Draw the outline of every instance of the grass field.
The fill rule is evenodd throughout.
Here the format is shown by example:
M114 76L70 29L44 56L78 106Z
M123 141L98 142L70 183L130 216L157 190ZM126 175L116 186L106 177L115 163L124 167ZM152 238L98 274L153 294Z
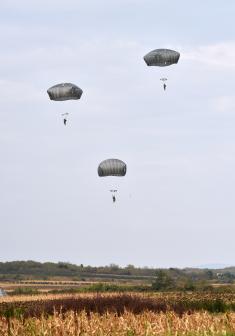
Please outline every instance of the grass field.
M108 335L124 335L128 336L141 335L230 335L235 335L235 294L195 294L187 293L127 294L94 294L25 296L11 297L4 297L0 299L0 336L7 336L38 336L46 335L50 336L89 335L101 336Z

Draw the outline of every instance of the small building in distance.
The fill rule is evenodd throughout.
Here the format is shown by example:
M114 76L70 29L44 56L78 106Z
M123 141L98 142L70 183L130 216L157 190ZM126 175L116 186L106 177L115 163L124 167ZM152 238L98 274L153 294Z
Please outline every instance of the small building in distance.
M5 290L1 288L0 289L0 297L5 296L7 295Z

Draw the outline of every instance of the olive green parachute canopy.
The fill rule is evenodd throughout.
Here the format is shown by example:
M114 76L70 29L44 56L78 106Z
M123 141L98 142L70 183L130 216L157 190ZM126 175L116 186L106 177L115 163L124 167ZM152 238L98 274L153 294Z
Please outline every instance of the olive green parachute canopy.
M180 53L176 51L168 49L157 49L155 50L154 50L145 55L144 58L145 61L148 66L158 66L162 67L167 66L174 64L177 64L180 57Z
M127 168L126 164L122 161L118 159L108 159L101 162L98 167L98 174L100 177L111 176L125 176L126 174Z
M80 99L83 92L79 87L74 84L70 83L62 83L53 86L47 90L47 92L51 100L58 101L71 100L75 100Z

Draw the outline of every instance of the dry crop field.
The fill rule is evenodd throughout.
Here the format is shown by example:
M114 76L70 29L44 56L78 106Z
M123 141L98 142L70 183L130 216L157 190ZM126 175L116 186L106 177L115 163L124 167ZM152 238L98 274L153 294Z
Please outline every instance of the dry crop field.
M23 281L0 282L0 287L4 290L9 294L13 291L19 288L29 288L39 290L40 292L44 292L47 293L48 291L55 290L61 290L75 288L80 288L98 283L99 282L92 281L94 282L88 281L73 281L57 280L59 281L53 280L44 281L42 280L27 280Z
M94 294L60 295L5 297L0 299L0 336L7 336L40 336L45 335L49 336L92 335L98 336L115 335L125 336L144 335L215 335L235 335L235 294L192 294L170 293L148 294Z

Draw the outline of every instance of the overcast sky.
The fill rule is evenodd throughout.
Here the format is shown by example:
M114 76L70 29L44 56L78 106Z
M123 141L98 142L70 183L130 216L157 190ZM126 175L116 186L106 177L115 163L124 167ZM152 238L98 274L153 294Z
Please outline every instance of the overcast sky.
M7 0L1 2L0 21L0 131L1 163L0 260L67 261L78 264L103 265L110 264L164 267L183 267L212 263L235 264L235 211L234 207L235 195L235 41L234 28L235 0L186 0L170 1L148 0L49 0ZM145 53L157 48L170 48L181 52L179 63L166 68L148 67L143 60ZM49 100L46 90L51 86L63 82L73 82L84 90L80 101L54 102ZM127 163L127 175L123 178L98 178L97 165L106 158L119 158ZM117 202L113 205L109 189L118 188ZM67 127L63 125L61 115L64 111L70 113ZM160 77L168 77L168 89L163 92Z

